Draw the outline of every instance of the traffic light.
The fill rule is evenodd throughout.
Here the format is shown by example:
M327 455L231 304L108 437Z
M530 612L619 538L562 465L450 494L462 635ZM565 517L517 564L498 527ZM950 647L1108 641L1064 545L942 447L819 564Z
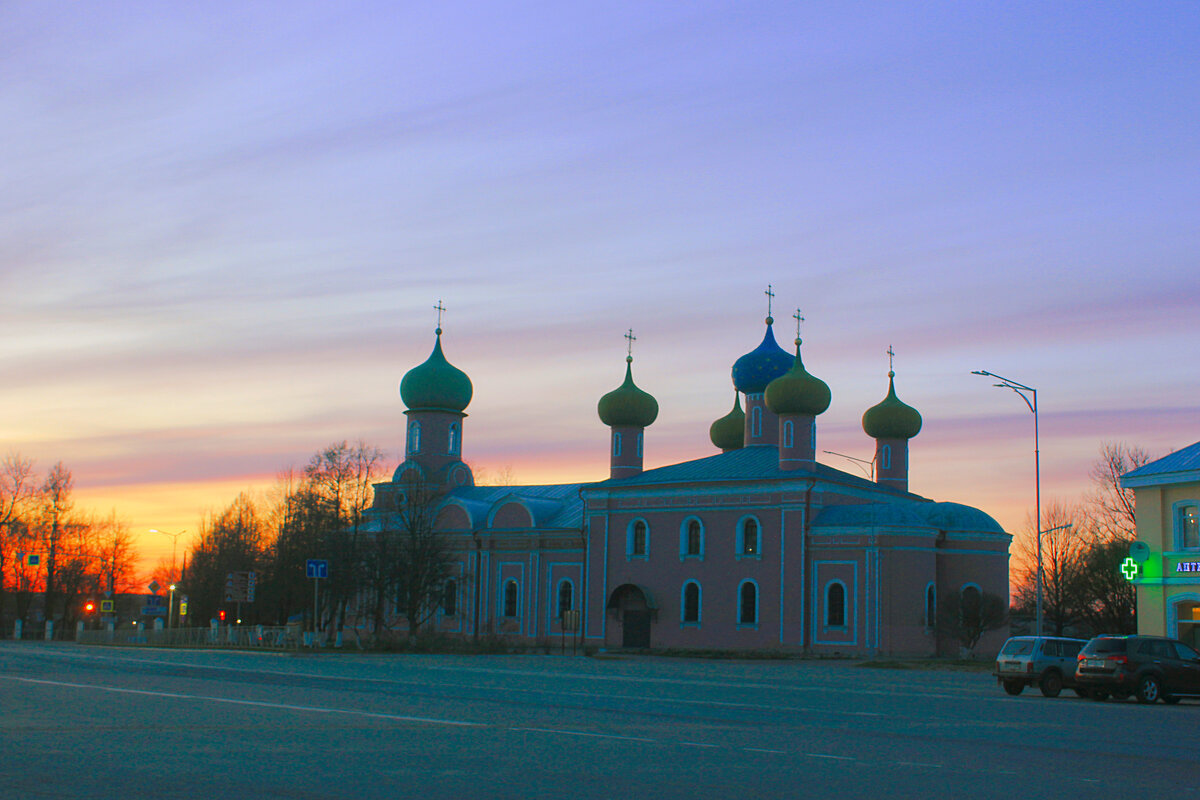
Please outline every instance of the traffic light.
M219 610L219 620L223 623L226 619L226 611L222 609L223 610Z
M84 610L85 614L90 615L94 613L96 609L96 603L91 600L87 600L84 605Z

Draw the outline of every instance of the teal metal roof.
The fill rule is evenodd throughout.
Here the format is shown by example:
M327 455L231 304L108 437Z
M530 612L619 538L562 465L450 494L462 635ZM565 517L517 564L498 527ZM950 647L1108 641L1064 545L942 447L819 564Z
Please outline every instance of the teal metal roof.
M506 500L521 501L533 513L535 526L545 528L578 528L582 526L583 508L579 494L580 488L588 484L572 484L521 486L480 486L456 488L448 493L449 498L461 501L472 514L472 523L479 525L483 523L475 518L476 511L486 509L487 513L498 503Z
M1123 485L1131 487L1200 480L1200 441L1142 466L1123 475L1121 480Z
M778 448L767 446L752 446L704 458L644 471L638 475L626 478L612 479L589 485L589 487L614 489L629 486L643 486L659 484L774 480L816 478L820 480L895 496L912 498L916 496L819 463L811 470L783 470L779 468Z
M917 501L899 501L886 503L872 503L831 506L824 509L814 518L813 527L847 527L882 526L926 527L946 531L964 531L997 533L1004 534L1003 528L989 515L978 509L957 503Z

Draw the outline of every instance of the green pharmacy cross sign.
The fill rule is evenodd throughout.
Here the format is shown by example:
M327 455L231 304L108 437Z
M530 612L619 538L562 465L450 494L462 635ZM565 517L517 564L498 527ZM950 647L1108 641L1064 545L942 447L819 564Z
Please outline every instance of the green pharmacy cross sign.
M1127 557L1121 564L1120 569L1126 580L1133 581L1138 573L1138 566L1132 557Z

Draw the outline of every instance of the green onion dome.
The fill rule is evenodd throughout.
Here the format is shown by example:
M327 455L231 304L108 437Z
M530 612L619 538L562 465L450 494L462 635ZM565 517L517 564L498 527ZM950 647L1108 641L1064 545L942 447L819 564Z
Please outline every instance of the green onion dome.
M885 399L865 412L862 418L862 426L867 435L875 439L910 439L918 434L922 426L922 418L917 410L899 400L894 391L894 372L889 370L889 390Z
M449 363L443 355L440 339L442 331L440 327L436 329L437 339L432 353L426 361L408 371L400 383L400 396L409 410L434 410L462 412L472 399L473 389L470 379L465 373Z
M625 380L621 386L603 396L598 403L598 414L604 424L611 427L647 427L656 420L658 412L658 404L654 397L638 388L633 381L631 371L632 357L626 357L627 364Z
M735 398L732 410L726 415L714 421L710 427L710 439L715 446L722 450L732 450L744 447L745 429L745 414L740 405L740 395L735 391Z
M762 343L754 350L737 359L732 368L732 379L735 387L741 392L748 394L761 393L771 381L787 372L792 363L792 357L776 343L772 328L773 318L768 316L766 320L767 329Z
M765 402L768 409L777 415L805 414L815 416L824 412L830 406L831 394L828 385L820 379L808 373L803 366L800 350L800 340L797 338L794 362L790 370L770 383L765 390Z

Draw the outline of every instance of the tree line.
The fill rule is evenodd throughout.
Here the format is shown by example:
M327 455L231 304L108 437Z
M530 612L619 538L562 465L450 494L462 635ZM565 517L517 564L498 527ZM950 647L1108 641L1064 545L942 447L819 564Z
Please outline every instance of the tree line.
M11 453L0 462L0 635L8 635L19 620L24 628L43 620L53 623L56 630L65 631L83 616L83 599L133 591L136 579L136 550L128 527L114 513L102 518L77 511L73 497L74 479L71 471L60 461L39 476L32 461Z
M243 623L281 625L292 621L339 636L344 630L367 631L371 643L376 643L401 626L408 635L416 634L436 614L450 569L450 554L443 538L435 534L434 517L442 495L409 472L402 481L398 499L384 514L385 524L365 529L366 513L373 505L373 483L383 476L384 452L361 441L351 445L344 441L332 444L313 455L302 471L286 471L273 489L258 499L244 492L222 510L206 517L177 583L189 598L189 625L204 624L235 608L236 601L226 600L225 583L231 573L254 572L257 580L254 600L237 608ZM314 620L313 581L306 576L306 563L311 559L325 560L329 566L328 577L319 581L318 618Z

